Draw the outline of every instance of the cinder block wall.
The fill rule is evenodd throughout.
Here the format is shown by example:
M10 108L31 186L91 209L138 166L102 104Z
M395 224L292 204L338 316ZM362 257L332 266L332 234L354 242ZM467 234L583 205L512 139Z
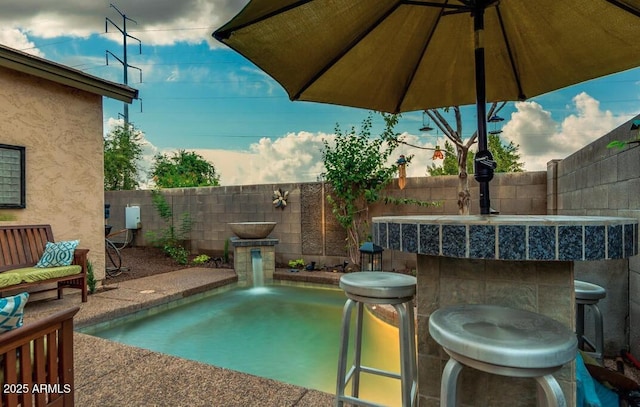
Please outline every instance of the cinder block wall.
M329 193L328 185L321 183L284 184L165 189L161 192L173 209L173 226L179 228L182 214L188 213L193 221L190 237L192 253L221 254L224 248L225 240L233 235L227 223L249 221L273 221L278 223L271 236L280 240L276 248L276 263L287 265L289 260L302 258L307 263L313 261L320 265L334 266L347 260L344 230L338 225L325 197ZM457 214L457 176L409 178L405 190L400 190L395 181L384 193L394 197L442 202L440 207L420 207L412 205L392 205L376 204L371 209L370 216L417 214ZM497 174L491 185L492 206L505 214L544 214L546 210L546 172ZM157 232L167 227L152 204L151 191L106 191L105 202L111 205L109 223L115 231L125 228L125 206L140 206L142 228L135 232L135 245L150 245L147 235L149 231ZM383 259L385 269L415 268L415 255L386 251ZM272 202L272 194L279 189L289 192L288 204L284 210L275 208ZM477 200L478 185L471 177L472 213L479 213Z
M618 216L640 218L640 145L632 144L622 150L607 148L607 144L613 140L627 140L637 137L637 132L630 133L631 120L563 160L554 160L548 164L548 212L564 215ZM610 261L584 262L577 262L575 268L576 278L599 284L607 289L607 296L599 305L605 318L605 346L608 354L618 354L621 348L630 345L632 354L640 355L640 262L638 255L630 259ZM587 328L593 325L589 321Z

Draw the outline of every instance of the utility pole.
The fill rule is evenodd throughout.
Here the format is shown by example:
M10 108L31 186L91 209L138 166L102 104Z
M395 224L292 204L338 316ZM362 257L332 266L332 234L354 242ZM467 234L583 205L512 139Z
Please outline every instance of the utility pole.
M110 55L120 62L123 66L123 72L124 84L128 86L128 68L137 69L140 73L140 82L142 82L142 70L139 68L128 64L127 55L127 38L131 38L139 42L139 54L141 54L141 41L137 38L128 34L126 29L127 21L130 21L136 24L138 23L136 21L128 17L112 4L110 4L110 7L116 10L122 17L123 20L122 29L110 19L106 16L105 27L105 33L107 33L109 24L110 23L123 34L123 60L108 50L106 50L106 64L109 65L109 55ZM125 101L124 106L124 116L125 129L128 129L129 121L129 106Z

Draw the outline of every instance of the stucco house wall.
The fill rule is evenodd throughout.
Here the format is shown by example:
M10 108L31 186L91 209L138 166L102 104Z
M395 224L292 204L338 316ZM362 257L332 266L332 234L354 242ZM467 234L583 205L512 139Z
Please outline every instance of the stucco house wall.
M55 241L80 239L79 247L90 249L89 258L93 264L96 276L101 279L104 273L104 252L103 121L102 98L112 90L125 94L124 99L130 100L138 93L133 89L109 82L51 62L0 46L0 144L16 145L25 147L25 175L26 207L22 209L0 209L0 224L51 224Z

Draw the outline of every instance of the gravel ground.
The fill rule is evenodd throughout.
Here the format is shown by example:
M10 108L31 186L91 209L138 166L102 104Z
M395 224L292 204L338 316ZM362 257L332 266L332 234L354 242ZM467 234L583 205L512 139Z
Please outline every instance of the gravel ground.
M166 255L160 248L150 247L126 247L120 251L122 260L123 273L115 277L108 277L105 282L109 284L152 275L164 273L191 267L199 267L216 268L216 263L213 259L203 264L195 265L191 262L196 255L189 256L189 264L182 265ZM217 268L230 268L233 266L222 264L219 261Z

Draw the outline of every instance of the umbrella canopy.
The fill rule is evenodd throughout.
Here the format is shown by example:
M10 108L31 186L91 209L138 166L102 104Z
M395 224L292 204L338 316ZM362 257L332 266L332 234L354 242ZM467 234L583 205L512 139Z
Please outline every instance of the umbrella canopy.
M394 113L476 103L478 107L479 150L486 150L485 102L521 100L594 78L640 66L640 0L299 0L252 0L238 15L214 33L214 37L246 57L271 76L285 88L291 99L321 102Z

